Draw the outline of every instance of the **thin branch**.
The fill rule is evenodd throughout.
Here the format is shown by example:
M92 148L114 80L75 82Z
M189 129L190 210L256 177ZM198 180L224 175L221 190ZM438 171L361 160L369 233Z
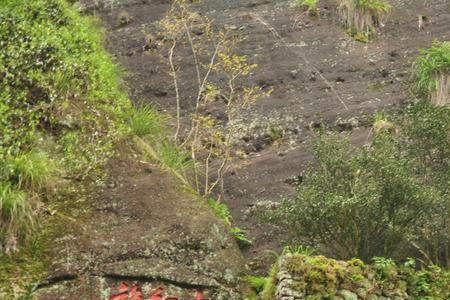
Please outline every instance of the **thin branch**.
M176 131L174 137L175 142L177 140L180 129L181 108L180 105L180 96L178 83L176 69L173 60L174 52L177 42L175 39L169 53L169 61L171 69L171 75L173 78L175 91L176 93L176 106L177 122Z

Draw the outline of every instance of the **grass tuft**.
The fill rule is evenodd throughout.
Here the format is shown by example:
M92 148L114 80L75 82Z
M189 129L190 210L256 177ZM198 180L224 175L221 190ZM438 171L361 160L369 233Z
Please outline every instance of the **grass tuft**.
M392 9L392 6L383 0L339 0L338 12L345 28L347 28L347 33L358 41L366 43L375 34L376 28L380 26L385 15L387 13Z
M129 124L132 131L136 135L141 137L149 135L156 137L161 135L165 130L164 124L166 120L163 116L156 111L153 107L146 105L140 105L131 109L129 120Z
M431 47L427 49L421 49L419 57L415 64L416 82L417 80L416 89L420 96L429 99L435 104L445 104L449 102L450 94L450 42L441 42L435 41Z
M11 182L14 182L19 189L29 189L36 190L42 188L49 180L53 171L56 169L56 164L45 154L34 150L26 153L21 153L14 157L7 158L6 163L6 172Z
M17 189L8 183L0 182L0 228L3 232L0 232L0 237L2 237L2 240L7 240L12 234L16 234L24 222L23 221L31 219L31 212L28 207L27 196L25 192Z

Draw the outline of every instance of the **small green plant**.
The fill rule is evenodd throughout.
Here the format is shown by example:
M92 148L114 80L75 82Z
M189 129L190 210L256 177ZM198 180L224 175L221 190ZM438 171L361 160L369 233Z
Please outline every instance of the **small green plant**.
M316 16L317 14L317 5L319 0L297 0L297 5L298 5L302 7L307 11L310 16Z
M223 220L226 224L231 226L231 221L232 219L230 211L228 207L225 203L221 203L216 200L213 198L209 198L208 201L209 206L212 208L216 216Z
M338 12L345 28L347 28L347 33L356 40L362 42L367 42L374 34L376 30L382 23L384 15L390 11L392 7L385 0L339 0Z
M20 227L29 222L23 222L31 220L32 212L27 201L27 194L24 192L17 189L10 184L6 183L0 182L0 230L1 228L0 238L7 241L8 244L8 237L4 236L8 233L8 236L17 234L17 232L22 228Z
M207 201L208 204L212 209L215 215L226 223L228 226L232 226L232 218L230 210L228 206L224 203L222 203L213 198L209 198ZM235 240L244 245L250 245L253 243L247 237L245 231L237 227L230 228L230 233Z
M132 108L130 111L130 115L129 120L130 127L133 133L141 137L149 135L155 138L162 136L165 130L165 118L152 107L148 105L141 104Z
M273 143L275 143L281 141L283 137L283 131L280 129L276 127L271 127L270 130L270 136Z
M392 276L397 275L396 270L396 266L395 262L391 259L386 258L382 257L373 257L374 266L377 271L378 271L379 278L382 282L383 281L390 279Z
M261 276L256 276L250 275L245 278L245 281L249 283L251 287L255 290L256 293L259 293L263 291L265 286L266 286L267 282L269 279L265 277Z
M245 231L240 228L236 227L234 227L230 229L230 231L231 235L240 243L244 245L250 245L254 243L249 239L248 239L246 234Z

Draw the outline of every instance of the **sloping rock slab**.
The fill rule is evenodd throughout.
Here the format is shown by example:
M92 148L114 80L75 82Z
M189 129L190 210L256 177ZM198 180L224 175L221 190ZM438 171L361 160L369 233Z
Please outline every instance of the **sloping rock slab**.
M76 295L75 299L97 299L110 290L114 290L122 280L131 284L138 283L149 291L163 285L176 296L193 295L196 288L206 291L212 299L237 299L233 291L244 263L241 253L233 239L229 234L229 228L217 219L205 201L182 189L170 174L149 163L127 158L125 154L110 161L110 177L103 188L91 199L86 200L86 216L76 218L72 216L61 228L59 237L55 239L52 251L52 266L46 280L41 283L37 299L52 299L49 294L58 293L57 299L65 299L63 295Z

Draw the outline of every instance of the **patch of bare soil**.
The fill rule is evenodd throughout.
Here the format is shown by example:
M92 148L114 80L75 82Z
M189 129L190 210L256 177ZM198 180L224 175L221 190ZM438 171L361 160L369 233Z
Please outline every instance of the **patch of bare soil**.
M166 295L174 295L184 299L194 299L195 289L201 289L212 299L238 299L233 291L243 266L243 258L234 240L229 235L228 228L217 219L204 201L181 189L179 184L166 172L151 164L132 157L131 153L127 152L111 160L109 168L111 176L105 187L100 189L92 199L86 199L83 204L88 213L81 218L68 218L60 237L52 244L52 265L46 282L42 282L36 299L104 299L100 297L115 291L121 281L139 283L146 294L161 285L167 289Z
M237 145L248 154L246 159L226 177L226 201L231 207L235 222L249 233L255 245L247 250L248 257L253 257L264 249L278 247L287 237L284 232L261 223L252 213L254 207L263 201L279 201L281 196L292 196L295 192L295 183L311 161L309 142L313 136L311 128L321 124L340 131L353 129L352 139L357 143L365 143L368 132L367 116L380 109L393 109L409 99L404 84L409 78L411 64L420 48L429 47L434 39L446 40L450 38L450 2L446 0L391 0L394 8L375 39L367 44L354 41L342 29L337 18L335 0L321 0L319 17L313 19L296 7L294 0L205 0L195 6L197 10L215 20L218 27L226 25L235 30L236 34L247 38L239 45L238 53L247 55L258 67L251 76L251 84L267 89L274 88L274 93L243 113L235 125L240 127ZM151 29L157 21L164 17L170 4L169 0L92 1L84 0L87 12L97 13L108 29L108 47L128 73L127 81L134 99L151 103L163 110L173 114L175 110L175 95L167 69L158 55L149 55L145 53L147 47L143 31ZM186 76L181 87L184 93L193 94L195 89L195 76ZM283 135L281 145L273 145L270 135L274 128ZM192 101L188 97L183 100L182 107L185 114L192 109ZM119 21L119 16L124 10L130 17L126 24ZM190 55L188 49L179 55ZM426 21L419 28L419 19ZM193 66L187 66L194 73ZM212 109L211 114L218 113Z

